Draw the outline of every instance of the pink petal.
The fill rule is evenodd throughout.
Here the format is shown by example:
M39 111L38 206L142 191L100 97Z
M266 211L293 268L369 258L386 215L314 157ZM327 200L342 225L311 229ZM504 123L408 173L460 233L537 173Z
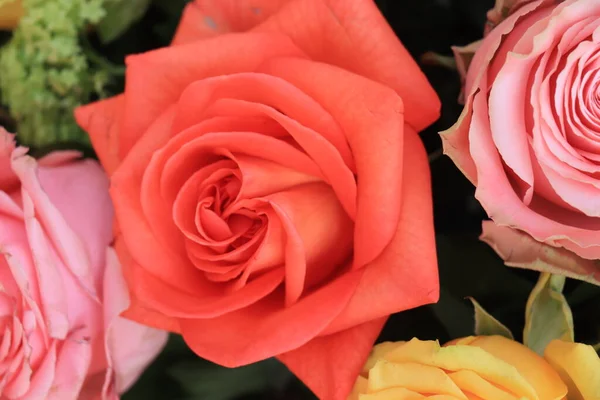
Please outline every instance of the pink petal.
M92 350L91 339L89 336L90 332L86 332L86 328L72 332L64 341L61 341L56 362L55 371L55 377L50 391L47 398L49 400L75 400L79 399L79 394L86 379L92 358Z
M108 362L108 367L116 376L116 390L120 393L124 393L137 379L145 369L160 352L166 343L168 335L165 331L157 330L120 317L121 313L128 308L130 304L127 286L124 280L116 254L113 249L108 248L106 258L107 262L104 277L104 317L106 358Z
M530 236L515 229L499 226L490 221L483 221L483 232L480 239L491 246L505 262L508 266L533 270L566 276L570 278L582 280L600 286L600 268L596 261L581 258L574 253L564 249L553 247L537 241Z
M23 197L31 199L30 216L33 216L33 211L47 233L51 242L67 268L76 276L91 298L97 298L92 267L87 250L82 240L73 230L41 186L37 172L37 164L33 158L24 155L13 158L11 166L21 181L21 189Z

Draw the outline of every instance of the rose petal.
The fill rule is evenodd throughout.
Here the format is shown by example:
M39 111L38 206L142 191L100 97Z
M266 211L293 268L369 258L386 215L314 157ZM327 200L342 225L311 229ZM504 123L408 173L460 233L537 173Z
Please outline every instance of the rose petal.
M311 59L340 67L381 83L395 90L402 99L406 113L406 120L415 130L420 131L436 120L439 116L440 102L426 78L385 20L372 0L296 0L288 2L275 14L253 30L261 32L280 32L289 36Z
M356 182L352 171L335 148L319 133L310 129L272 107L238 100L225 100L216 102L221 104L230 106L253 113L263 114L272 118L288 131L295 140L320 169L327 182L331 185L348 215L352 218L356 215Z
M481 336L472 341L469 346L479 347L498 359L504 361L515 368L519 373L534 389L540 399L563 399L567 393L567 388L560 378L559 374L546 362L532 350L524 346L519 343L500 336Z
M191 263L184 254L172 250L156 237L151 224L161 222L160 220L149 222L143 212L140 197L142 178L146 170L147 164L152 156L157 143L164 141L174 114L172 108L161 115L148 132L137 144L112 177L111 195L114 203L116 216L120 226L123 239L132 258L154 275L169 285L176 287L186 293L193 293L204 290L210 290L211 285L206 282L200 272L194 269Z
M219 1L211 0L195 0L186 6L172 43L174 45L187 43L230 32L245 31L260 23L273 14L284 4L290 0L223 0Z
M4 192L8 192L15 188L18 183L18 179L11 167L11 160L15 147L14 135L8 133L4 128L0 126L0 187Z
M52 387L46 398L54 400L75 400L79 398L79 394L86 378L87 374L92 358L92 345L90 335L91 333L84 328L78 331L73 332L63 341L61 341L57 357L55 369L55 378L52 383Z
M157 153L157 158L162 156L166 158L160 179L162 197L169 202L174 201L179 190L187 179L197 170L229 153L239 153L261 158L300 172L309 175L325 180L317 165L306 154L284 141L260 134L249 132L226 132L204 133L204 126L197 125L177 136Z
M435 303L439 298L439 286L432 214L430 179L426 152L417 134L409 127L405 127L404 161L409 168L405 169L405 175L402 180L404 197L400 206L401 214L393 239L379 257L366 266L364 275L351 300L345 309L324 332L333 333L381 317L429 303Z
M388 318L381 318L351 328L332 335L317 337L298 349L282 354L277 357L321 399L345 400L351 391L352 387L371 351L373 345ZM336 363L343 358L344 364Z
M309 131L313 131L326 140L318 142L325 152L333 145L346 164L350 169L354 171L354 161L346 137L330 114L316 101L286 81L269 75L256 73L241 73L225 76L220 76L199 81L188 86L179 99L178 104L178 114L172 130L177 132L203 121L207 115L216 116L245 115L254 117L263 115L284 127L295 140L310 153L314 153L314 142L320 138L314 133L298 132L299 128L289 129L291 119ZM269 113L271 109L276 109L278 113Z
M380 205L400 204L403 195L401 178L404 164L401 156L403 149L403 111L402 100L391 90L365 78L331 66L303 60L279 58L266 63L261 70L270 74L281 77L290 82L315 99L335 118L344 131L355 157L358 178L358 185L354 265L360 267L376 258L388 244L394 235L399 218L400 208L381 207ZM325 85L327 90L316 90Z
M130 319L144 325L176 333L180 332L179 322L174 318L167 316L152 309L139 300L138 295L137 285L132 283L140 279L144 279L144 276L149 276L148 272L144 271L131 257L124 241L120 236L115 239L115 244L114 248L121 263L124 278L130 292L130 305L121 315L125 318Z
M505 36L514 30L516 25L522 23L524 19L532 20L529 14L536 11L544 2L540 0L522 7L509 17L499 26L492 30L479 47L469 66L469 72L466 77L464 90L467 96L464 108L456 123L446 131L440 132L445 153L452 159L457 166L473 184L477 186L477 174L475 164L469 149L469 132L473 115L473 100L476 95L487 95L488 68L495 58L499 48L505 43L504 55L510 50L505 40ZM502 56L494 63L501 66L504 60ZM514 35L511 40L515 40L519 35ZM497 71L499 67L495 66L493 71ZM480 94L480 90L485 91Z
M111 175L118 166L121 160L119 146L119 127L125 100L123 95L119 95L109 99L103 100L82 106L76 108L74 112L75 119L80 127L88 133L95 151L106 172Z
M40 224L33 216L33 212L30 198L24 198L26 217L25 222L31 254L34 261L37 274L37 281L41 299L39 303L44 313L48 334L53 338L63 340L67 338L68 332L72 325L69 320L68 293L68 289L63 280L63 272L58 268L64 268L62 264L53 253L51 246Z
M40 168L38 174L41 185L44 191L70 227L82 241L86 249L95 277L95 282L100 283L99 277L105 265L105 249L113 240L112 228L113 210L112 203L108 192L109 182L103 170L94 160L81 160L54 167L46 167ZM95 210L91 214L90 210Z
M274 194L267 197L270 203L281 220L287 236L285 265L286 305L290 305L298 300L307 287L318 285L335 271L340 269L345 261L351 256L353 227L352 222L344 212L331 188L321 183L302 186Z
M103 293L105 341L106 356L109 370L115 373L116 381L116 391L123 394L137 379L147 366L160 352L166 343L168 336L166 332L153 329L125 319L119 316L121 312L127 309L130 302L127 287L121 271L118 259L114 250L109 248L106 256L107 262L104 277Z
M244 198L248 199L260 197L275 193L280 192L293 187L311 183L315 183L319 181L317 177L306 174L267 160L257 157L247 156L243 154L237 154L233 157L239 168L242 175L242 184L238 198Z
M119 154L123 159L162 111L177 101L183 90L192 82L213 76L230 74L240 72L253 71L266 60L278 56L290 56L303 57L301 51L286 37L271 34L250 33L242 35L229 35L184 45L164 48L139 55L130 56L126 59L127 69L126 76L125 99L119 137ZM151 93L145 89L149 86L153 87Z
M206 156L207 152L223 148L236 152L259 156L303 173L320 177L320 173L313 162L303 153L285 142L264 135L240 132L222 133L211 133L203 134L204 126L198 125L177 136L162 148L155 159L159 162L165 162L164 168L156 169L157 173L161 173L161 191L163 199L170 203L178 192L180 187L190 174L205 164L216 160L214 155L212 159ZM139 164L140 160L136 157L131 161ZM170 158L168 154L175 152ZM146 174L151 173L149 167ZM193 141L193 137L199 137Z
M588 282L600 286L600 270L598 261L583 259L570 251L546 245L535 240L529 235L508 227L498 226L490 221L483 221L483 232L480 239L492 247L505 262L507 266L529 269L563 275Z
M288 307L284 307L282 292L276 292L251 306L210 319L180 319L180 324L183 337L192 350L202 357L221 365L235 367L255 362L298 348L318 335L345 306L359 281L364 270L358 270L346 274L319 289Z
M29 384L30 390L26 393L32 399L48 399L50 394L51 388L56 376L57 348L57 341L52 341L41 363L37 367L31 378L30 385Z
M561 246L577 252L584 257L595 258L600 257L600 246L596 245L592 231L568 225L548 218L533 211L525 206L516 195L504 171L500 159L489 134L485 133L488 129L485 122L485 97L479 92L475 97L474 104L473 120L471 124L470 145L470 152L477 166L478 182L476 196L488 214L498 225L509 226L518 226L539 241L556 246ZM560 236L554 232L563 232Z
M571 343L558 340L553 340L547 347L544 353L544 357L559 373L569 388L569 397L584 399L593 399L600 397L600 359L592 346L587 345L580 343Z
M76 276L80 284L93 299L97 299L93 271L88 252L82 240L70 226L61 213L52 202L48 195L44 191L38 179L36 161L32 158L23 154L12 159L12 167L21 182L21 191L24 199L29 198L32 206L27 214L33 217L33 212L46 231L53 246L69 271Z
M139 274L135 276L137 288L135 292L138 299L147 307L169 317L181 318L180 323L183 327L184 321L206 318L208 320L231 314L239 310L243 310L262 299L274 291L281 283L283 279L283 270L274 270L266 273L248 283L241 289L233 292L209 293L200 293L195 296L182 293L160 281L151 275ZM163 293L164 299L157 299L156 292Z

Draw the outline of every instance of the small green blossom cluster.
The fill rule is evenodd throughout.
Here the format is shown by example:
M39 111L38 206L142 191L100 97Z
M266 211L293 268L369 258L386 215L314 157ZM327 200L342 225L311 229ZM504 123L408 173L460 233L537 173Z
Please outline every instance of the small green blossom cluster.
M94 62L82 42L86 30L100 21L105 15L103 0L22 0L25 13L9 42L0 49L0 99L8 108L12 116L18 124L19 140L27 145L44 146L51 143L86 140L86 135L75 123L72 113L73 108L103 94L103 90L110 79L110 73L99 62Z

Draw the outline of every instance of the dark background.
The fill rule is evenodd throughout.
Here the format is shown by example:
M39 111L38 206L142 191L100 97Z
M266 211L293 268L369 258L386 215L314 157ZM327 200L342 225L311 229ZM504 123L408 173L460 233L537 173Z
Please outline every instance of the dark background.
M523 326L526 299L537 278L537 273L506 268L489 248L478 240L482 220L486 215L473 197L474 189L448 158L440 154L441 144L437 132L448 128L455 122L462 108L457 101L461 84L456 71L440 66L421 65L428 78L442 100L443 105L441 118L421 135L431 157L435 222L436 226L441 285L441 299L438 304L422 307L391 316L379 340L438 339L442 342L473 333L473 310L465 296L473 296L492 314L509 327L519 340ZM164 352L129 393L123 396L123 400L152 399L187 400L314 399L313 395L279 363L273 360L234 370L219 367L199 359L189 351L179 337L173 336ZM431 51L451 56L450 46L466 44L481 38L487 10L493 6L493 0L376 0L377 4L403 43L418 61L424 52ZM125 55L167 45L174 31L185 0L155 0L144 17L116 41L107 46L98 46L100 51L117 64L122 63ZM600 340L600 289L584 283L569 282L565 290L574 314L577 340L596 343ZM121 90L123 82L116 82L113 88L115 94Z

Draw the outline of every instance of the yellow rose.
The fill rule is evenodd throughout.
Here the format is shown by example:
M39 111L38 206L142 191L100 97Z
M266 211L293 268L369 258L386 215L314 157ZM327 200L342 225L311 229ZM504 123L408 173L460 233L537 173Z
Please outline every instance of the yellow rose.
M560 400L565 399L600 400L600 360L591 346L557 341L553 341L546 349L545 359L523 345L500 336L472 336L453 341L441 347L437 341L421 341L415 338L408 342L386 342L375 346L356 384L349 400L414 400L427 398L437 400Z
M14 29L18 24L23 12L21 0L0 0L0 29Z
M591 346L577 343L572 343L554 340L546 348L544 354L545 359L549 362L560 375L568 387L568 400L600 400L600 359L595 351Z

